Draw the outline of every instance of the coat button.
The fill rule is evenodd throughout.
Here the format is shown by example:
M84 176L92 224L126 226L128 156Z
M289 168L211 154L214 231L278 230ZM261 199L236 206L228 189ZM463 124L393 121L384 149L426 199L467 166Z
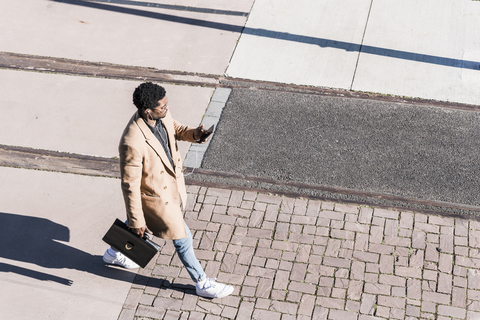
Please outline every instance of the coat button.
M160 174L163 174L164 172L165 171L161 171Z
M167 186L164 186L164 189L167 189Z
M165 205L168 205L168 202L165 202Z

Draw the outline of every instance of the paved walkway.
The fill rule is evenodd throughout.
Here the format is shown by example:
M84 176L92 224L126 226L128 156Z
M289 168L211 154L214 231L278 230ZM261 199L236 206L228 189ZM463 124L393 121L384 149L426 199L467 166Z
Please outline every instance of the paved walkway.
M140 270L124 304L119 320L148 319L270 319L317 319L368 320L381 319L480 319L480 222L471 220L334 203L281 197L252 192L188 186L189 200L186 215L187 222L194 233L196 253L208 276L235 286L234 294L226 298L210 300L196 296L191 280L174 252L171 241L156 240L164 245L158 257L144 269Z
M7 228L0 233L0 319L94 319L282 319L444 319L480 319L479 222L473 221L269 196L256 193L189 187L191 201L186 215L198 245L197 253L210 276L237 286L234 296L218 300L199 299L193 292L194 288L168 241L155 263L138 272L106 267L100 258L107 246L100 240L115 217L125 217L119 180L55 172L18 169L18 163L4 162L0 170L0 213ZM130 101L133 90L143 79L143 72L176 82L189 78L183 85L165 84L173 117L184 124L196 125L205 121L218 102L212 96L223 77L233 84L244 79L311 86L370 92L478 105L480 101L480 41L480 2L467 0L384 1L362 0L297 1L289 0L196 1L176 0L167 6L159 0L134 1L112 0L2 0L0 24L0 66L0 99L3 111L0 120L0 144L112 158L117 156L118 138L135 109ZM188 161L194 165L205 150L197 150ZM23 63L4 63L10 52ZM184 156L191 145L178 144ZM465 155L462 149L451 156Z

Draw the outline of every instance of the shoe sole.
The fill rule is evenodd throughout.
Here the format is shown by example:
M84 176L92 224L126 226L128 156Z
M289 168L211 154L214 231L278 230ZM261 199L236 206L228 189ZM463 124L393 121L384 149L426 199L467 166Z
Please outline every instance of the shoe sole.
M232 286L231 290L229 290L225 292L221 295L217 296L206 296L202 295L197 292L197 295L204 298L213 299L217 299L225 297L233 293L234 289Z
M119 266L126 269L135 269L140 268L140 266L132 267L131 268L124 266L120 264L115 263L106 261L103 259L104 262L109 265Z

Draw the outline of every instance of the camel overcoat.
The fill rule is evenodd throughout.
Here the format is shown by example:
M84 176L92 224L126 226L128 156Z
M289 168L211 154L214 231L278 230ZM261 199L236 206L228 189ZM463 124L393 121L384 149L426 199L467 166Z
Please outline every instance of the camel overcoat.
M164 124L169 138L170 147L175 168L173 168L161 144L137 111L127 125L122 135L119 146L121 181L121 185L125 201L127 217L127 226L134 228L140 228L146 225L152 231L154 235L166 239L179 239L187 237L180 202L185 206L187 197L182 167L182 159L179 153L176 140L195 142L193 134L194 128L180 124L172 118L170 112L161 120Z

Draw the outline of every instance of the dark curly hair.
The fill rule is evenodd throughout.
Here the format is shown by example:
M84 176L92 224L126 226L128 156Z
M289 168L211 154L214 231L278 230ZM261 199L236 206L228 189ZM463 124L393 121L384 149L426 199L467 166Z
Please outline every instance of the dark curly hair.
M147 82L139 85L135 90L133 94L133 102L136 107L140 110L149 109L153 109L158 106L158 101L164 98L166 94L166 90L161 86L158 85L151 82Z

